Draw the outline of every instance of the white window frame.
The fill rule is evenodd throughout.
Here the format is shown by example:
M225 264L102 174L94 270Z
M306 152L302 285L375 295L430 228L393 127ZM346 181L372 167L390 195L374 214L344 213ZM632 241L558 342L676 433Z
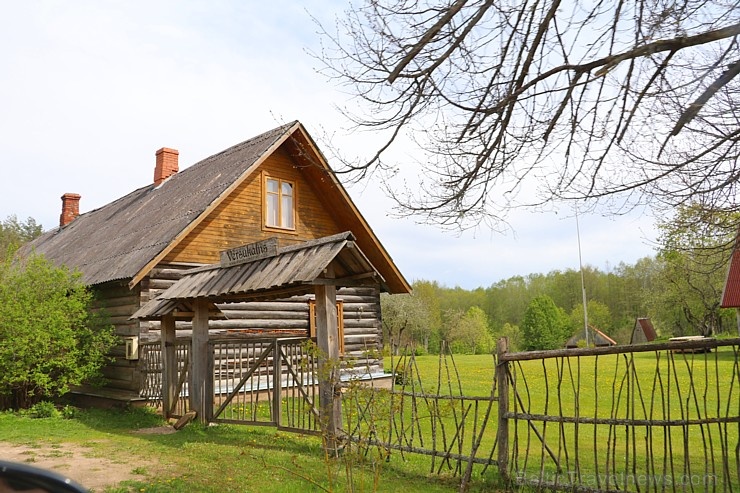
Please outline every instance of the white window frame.
M296 189L295 182L288 180L265 174L263 181L264 227L268 229L295 231L296 213ZM271 181L277 184L277 192L273 192L269 191L269 185ZM286 196L283 192L284 185L289 185L291 194ZM290 198L290 211L285 211L286 202L286 198ZM276 215L277 220L277 224L270 224L271 217ZM289 220L292 224L285 224ZM286 218L286 212L290 215ZM273 200L271 205L271 197ZM277 210L273 210L276 206Z

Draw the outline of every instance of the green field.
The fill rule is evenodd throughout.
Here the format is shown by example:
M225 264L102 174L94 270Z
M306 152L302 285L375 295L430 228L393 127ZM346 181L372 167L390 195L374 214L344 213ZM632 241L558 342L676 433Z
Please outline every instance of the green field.
M131 478L107 492L326 491L372 491L445 492L459 489L459 463L393 449L388 459L382 446L355 447L340 459L326 459L319 438L277 431L273 428L230 425L204 427L193 424L174 434L140 434L138 430L164 424L160 417L149 412L88 410L75 413L71 418L37 418L11 413L0 413L0 451L2 443L51 448L70 443L85 450L85 456L107 458L130 468ZM513 366L518 393L517 412L618 421L629 419L662 421L740 416L736 352L728 348L704 355L662 355L658 361L654 352L623 356L523 362ZM737 489L738 423L722 423L629 427L623 424L575 424L510 419L511 475L562 482L577 478L582 486L617 486L635 492L634 482L650 479L653 491L661 480L671 492L679 478L714 478L720 491ZM404 376L406 396L347 391L343 416L348 429L360 424L358 434L365 438L380 438L408 448L435 449L468 456L474 436L482 438L476 457L495 457L497 404L488 409L488 400L429 399L430 394L490 397L494 372L494 359L489 356L455 356L454 360L430 356L416 357L414 370ZM482 473L483 465L475 467L470 491L493 491L500 483L494 466ZM484 430L486 411L491 413Z
M695 354L651 352L593 357L563 358L512 363L511 368L516 390L509 393L510 410L533 419L509 420L511 476L564 483L575 481L583 486L633 488L638 483L657 489L663 485L714 484L734 489L738 486L738 417L740 413L740 375L735 348L725 347L711 353ZM455 356L454 362L433 356L415 358L413 378L407 378L404 390L420 391L485 396L491 393L494 369L492 356ZM495 437L497 409L495 405L478 454L490 454ZM449 412L437 414L436 425L455 429L454 417ZM407 402L406 417L415 406L418 417L424 415L425 398ZM417 427L417 437L431 434L432 421L421 418ZM472 422L466 425L469 434L474 427ZM574 423L576 417L589 423ZM548 415L550 421L536 418Z

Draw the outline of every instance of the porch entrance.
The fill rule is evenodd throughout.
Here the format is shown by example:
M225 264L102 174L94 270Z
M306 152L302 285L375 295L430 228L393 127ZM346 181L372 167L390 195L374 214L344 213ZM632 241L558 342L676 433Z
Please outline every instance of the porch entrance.
M317 379L318 365L314 343L308 338L229 338L215 338L209 341L209 352L213 377L214 405L210 421L215 422L267 426L273 426L282 430L316 434L320 432ZM191 345L189 341L177 341L177 396L163 412L167 416L180 417L189 411L189 390L190 386L189 367ZM159 343L149 343L141 348L146 395L153 405L164 405L162 397L162 363Z
M199 421L206 423L216 420L231 420L234 415L259 425L260 397L264 398L264 423L288 428L313 429L319 420L327 451L338 454L342 432L339 356L339 333L337 319L337 287L379 286L384 280L356 245L351 231L275 250L260 242L242 247L244 254L234 254L243 263L232 264L228 250L221 263L188 270L178 281L138 310L131 318L146 320L160 320L164 408L169 410L173 401L178 400L175 349L177 320L192 321L188 398L190 409L197 413ZM274 341L261 344L244 342L238 345L218 344L211 340L209 318L225 316L218 307L218 303L261 301L312 294L315 300L316 357ZM304 371L306 355L311 364L316 360L317 371ZM283 388L294 396L284 407ZM314 383L312 376L316 374L318 401L310 389ZM239 391L246 388L243 399ZM216 395L225 396L217 402Z

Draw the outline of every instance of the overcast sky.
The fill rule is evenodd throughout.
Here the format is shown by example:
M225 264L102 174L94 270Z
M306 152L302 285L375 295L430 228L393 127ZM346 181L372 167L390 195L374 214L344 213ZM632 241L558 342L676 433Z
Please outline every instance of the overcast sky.
M0 0L3 14L0 23L0 220L14 213L21 219L32 217L48 229L58 225L62 193L81 193L81 212L92 210L152 181L155 151L163 146L180 150L180 169L282 123L299 119L320 144L325 134L341 136L346 125L334 107L347 103L346 94L317 71L319 63L307 53L318 50L319 36L308 12L327 26L345 7L345 1L273 0L269 2L219 1L18 1ZM481 228L461 236L390 217L392 204L372 182L349 188L350 194L408 281L431 279L449 287L478 288L512 276L579 268L576 222L568 206L557 214L515 212L508 218L513 231L504 236ZM613 219L592 215L579 215L583 263L604 270L653 254L654 226L650 217L638 213Z

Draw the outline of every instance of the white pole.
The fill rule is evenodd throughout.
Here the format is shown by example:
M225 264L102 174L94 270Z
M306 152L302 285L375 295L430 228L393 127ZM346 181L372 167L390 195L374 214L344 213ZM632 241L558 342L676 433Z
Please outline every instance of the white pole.
M589 344L588 325L587 302L583 269L582 260L581 249L580 234L578 216L577 209L577 205L575 208L575 213L577 232L578 247L579 259L579 266L581 275L582 293L582 297L584 316L584 325L585 339L587 348Z

